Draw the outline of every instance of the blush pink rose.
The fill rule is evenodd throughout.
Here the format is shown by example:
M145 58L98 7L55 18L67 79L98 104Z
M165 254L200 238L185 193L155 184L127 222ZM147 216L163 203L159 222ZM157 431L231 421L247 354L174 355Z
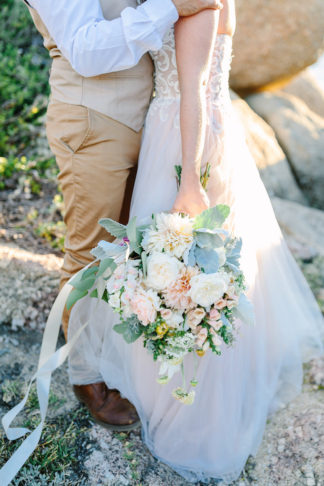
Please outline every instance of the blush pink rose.
M131 304L133 312L135 313L142 324L146 326L150 323L154 322L157 316L157 312L160 306L160 300L156 292L150 289L149 291L141 290L134 294Z

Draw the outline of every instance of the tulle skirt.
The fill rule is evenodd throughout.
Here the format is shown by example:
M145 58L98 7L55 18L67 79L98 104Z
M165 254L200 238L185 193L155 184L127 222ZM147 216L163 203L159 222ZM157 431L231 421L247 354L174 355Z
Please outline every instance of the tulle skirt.
M177 375L166 385L157 384L158 366L144 348L141 339L129 346L112 328L119 318L106 303L86 298L75 305L70 318L69 337L73 335L80 326L89 320L89 325L81 336L69 360L70 383L81 384L105 381L109 387L116 388L135 405L141 419L143 439L154 456L170 466L188 481L207 481L213 477L230 483L239 476L249 455L255 454L261 441L268 415L285 404L301 391L303 375L302 363L322 353L323 320L314 298L301 272L286 246L274 215L270 201L245 142L243 131L228 101L227 107L209 106L209 122L206 134L204 161L212 166L208 189L211 205L222 203L232 207L227 227L243 239L242 264L248 286L248 295L254 304L256 323L255 327L243 326L233 347L223 349L220 357L209 352L199 360L195 403L190 406L182 405L171 396L172 390L181 384L181 377ZM137 177L132 201L131 214L145 222L153 212L170 211L175 199L177 189L174 166L181 163L181 139L179 125L179 100L156 99L152 102L146 121ZM194 365L192 355L184 362L189 379Z

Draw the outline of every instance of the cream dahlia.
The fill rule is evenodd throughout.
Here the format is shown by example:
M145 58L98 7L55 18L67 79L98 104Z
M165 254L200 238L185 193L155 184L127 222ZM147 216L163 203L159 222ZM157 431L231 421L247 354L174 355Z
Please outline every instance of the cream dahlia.
M198 269L193 267L183 267L177 280L173 281L167 288L163 294L165 299L166 305L171 308L181 310L183 311L192 309L196 307L196 304L192 300L189 294L191 287L190 283L191 279L199 273Z

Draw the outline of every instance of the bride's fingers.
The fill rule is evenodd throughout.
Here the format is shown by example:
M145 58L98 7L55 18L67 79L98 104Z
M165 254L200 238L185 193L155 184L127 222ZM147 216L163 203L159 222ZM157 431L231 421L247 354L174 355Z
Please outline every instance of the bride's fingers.
M174 207L174 208L171 209L171 213L179 213L187 216L191 216L190 215L187 211L182 210L184 209L179 209Z
M210 8L216 9L220 9L219 10L223 8L223 4L221 0L210 0Z

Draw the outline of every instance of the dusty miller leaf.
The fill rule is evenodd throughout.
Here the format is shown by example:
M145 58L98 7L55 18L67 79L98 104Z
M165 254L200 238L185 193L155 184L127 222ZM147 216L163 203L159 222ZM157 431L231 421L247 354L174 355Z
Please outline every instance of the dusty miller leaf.
M114 237L121 239L127 236L126 226L123 225L109 218L104 218L99 220L99 224Z
M220 263L218 253L214 250L203 249L198 247L195 250L195 256L197 263L202 270L206 273L208 274L212 273L216 273L219 269Z

